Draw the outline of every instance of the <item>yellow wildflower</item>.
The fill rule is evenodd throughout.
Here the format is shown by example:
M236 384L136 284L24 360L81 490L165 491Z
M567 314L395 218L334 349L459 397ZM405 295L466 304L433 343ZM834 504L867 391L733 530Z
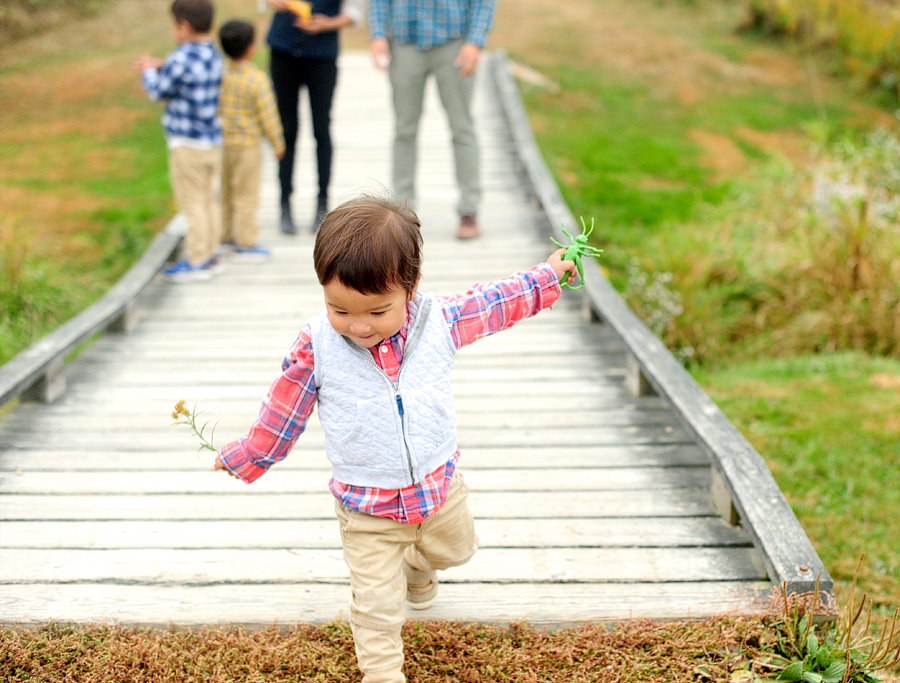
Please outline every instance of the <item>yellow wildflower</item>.
M217 450L213 444L213 439L215 428L214 424L207 438L205 432L210 422L204 423L202 427L197 426L196 419L200 414L196 410L196 405L193 413L185 407L185 400L180 400L176 404L172 413L171 412L172 419L176 421L172 424L182 424L188 426L191 433L198 437L200 441L200 445L199 450L207 449L216 452Z
M177 419L182 416L189 417L190 415L190 410L185 407L185 400L179 400L176 404L173 412L172 413L172 419L178 420Z

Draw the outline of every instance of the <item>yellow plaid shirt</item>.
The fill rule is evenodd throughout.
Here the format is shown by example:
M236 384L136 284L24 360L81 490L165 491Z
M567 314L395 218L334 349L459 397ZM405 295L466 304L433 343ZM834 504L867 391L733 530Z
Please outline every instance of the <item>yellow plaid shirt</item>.
M228 60L225 65L222 78L219 102L219 113L222 123L225 146L251 147L258 144L263 136L269 141L277 154L281 153L285 147L282 127L270 82L267 75L254 65L244 60L236 62Z

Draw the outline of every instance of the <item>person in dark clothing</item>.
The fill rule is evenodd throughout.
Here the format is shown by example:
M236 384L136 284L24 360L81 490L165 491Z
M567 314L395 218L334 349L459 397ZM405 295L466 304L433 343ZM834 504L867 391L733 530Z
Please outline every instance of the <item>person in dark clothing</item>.
M296 234L297 230L292 214L293 174L299 125L298 111L300 92L305 86L308 92L316 150L318 181L317 205L310 230L315 233L328 209L328 197L332 160L332 145L330 131L331 108L337 79L337 60L339 49L338 31L362 20L362 0L311 0L311 16L307 19L291 10L299 4L284 0L266 0L275 11L267 38L271 51L270 71L286 144L285 153L279 161L279 174L281 205L280 229L283 234Z

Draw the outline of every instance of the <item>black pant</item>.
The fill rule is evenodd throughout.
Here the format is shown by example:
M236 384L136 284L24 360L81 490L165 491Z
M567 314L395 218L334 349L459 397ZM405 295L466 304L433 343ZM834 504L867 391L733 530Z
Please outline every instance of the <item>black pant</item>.
M332 145L330 133L331 108L337 79L337 65L335 60L294 57L287 53L271 49L270 71L285 138L286 147L284 155L279 161L279 175L282 203L287 203L293 191L292 179L297 138L299 130L299 93L304 84L308 91L316 149L319 192L319 199L327 198L332 159Z

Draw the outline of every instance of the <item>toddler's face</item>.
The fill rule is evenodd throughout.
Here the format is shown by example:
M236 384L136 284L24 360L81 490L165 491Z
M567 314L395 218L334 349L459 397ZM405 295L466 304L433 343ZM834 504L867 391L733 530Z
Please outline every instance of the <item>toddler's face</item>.
M372 294L365 294L344 285L335 277L323 287L328 319L335 331L365 348L371 348L397 333L403 325L406 305L409 297L403 288L395 288L386 293Z

